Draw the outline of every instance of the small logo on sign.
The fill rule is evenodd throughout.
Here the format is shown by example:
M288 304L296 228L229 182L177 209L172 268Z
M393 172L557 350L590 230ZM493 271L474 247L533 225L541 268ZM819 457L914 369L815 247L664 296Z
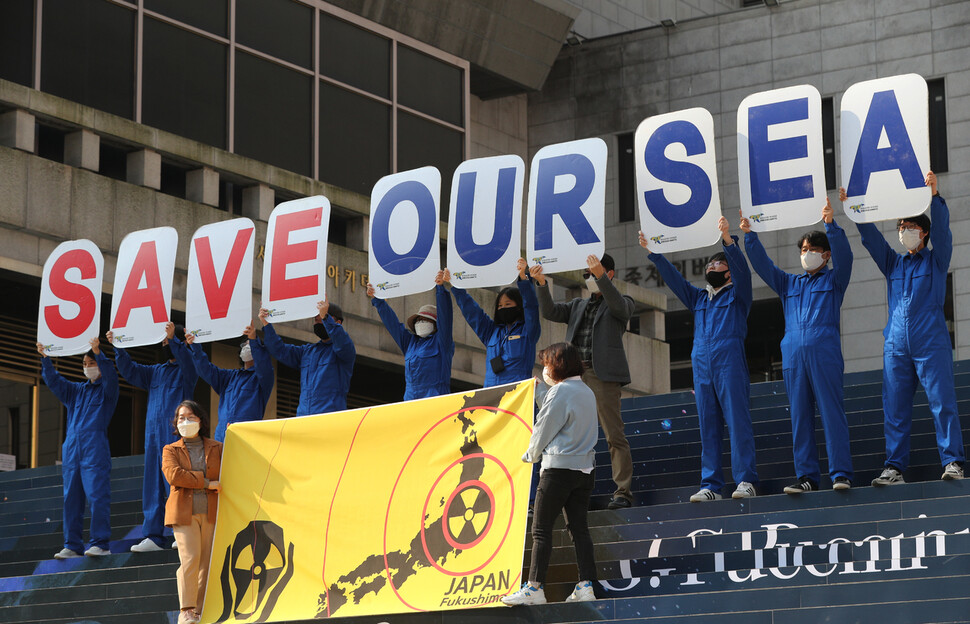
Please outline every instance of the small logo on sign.
M386 281L381 283L376 284L376 287L382 290L386 290L398 287L400 283L391 283Z
M871 211L877 210L879 206L868 206L863 203L849 206L849 209L858 214Z
M537 256L532 258L532 263L540 265L544 263L552 263L557 262L558 258L552 258L542 255L544 256Z
M472 274L465 271L461 271L457 272L453 272L452 275L455 278L459 280L470 279L477 277L477 274Z
M756 223L762 223L777 220L777 215L766 215L763 213L757 213L759 214L748 215L750 220Z

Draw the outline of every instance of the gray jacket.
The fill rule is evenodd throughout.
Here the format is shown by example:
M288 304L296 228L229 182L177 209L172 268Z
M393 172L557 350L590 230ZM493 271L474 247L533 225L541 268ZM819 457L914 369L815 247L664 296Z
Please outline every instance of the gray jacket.
M588 470L595 467L595 446L598 436L598 424L595 395L578 376L564 380L550 388L542 398L542 406L536 417L529 448L522 458L524 462L535 463L541 458L542 468L560 468L578 470Z
M597 312L593 322L592 351L593 372L602 381L628 384L631 380L628 364L622 342L622 338L635 307L634 301L630 297L620 294L605 272L596 282L604 299ZM572 343L578 326L582 321L589 299L576 298L567 303L553 304L548 284L536 288L540 312L543 318L554 322L567 323L566 341Z

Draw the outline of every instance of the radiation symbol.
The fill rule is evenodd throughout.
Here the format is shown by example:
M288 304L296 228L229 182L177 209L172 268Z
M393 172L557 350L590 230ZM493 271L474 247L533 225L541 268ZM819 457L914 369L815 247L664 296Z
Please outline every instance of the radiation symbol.
M444 531L446 541L455 548L461 550L473 547L484 538L492 524L495 503L493 494L486 484L480 481L471 481L462 484L454 491L446 505L447 511Z

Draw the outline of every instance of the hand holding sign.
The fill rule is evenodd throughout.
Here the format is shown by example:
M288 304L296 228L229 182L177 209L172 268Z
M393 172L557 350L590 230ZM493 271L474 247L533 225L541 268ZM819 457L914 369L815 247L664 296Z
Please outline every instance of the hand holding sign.
M540 264L534 264L530 269L530 274L535 281L541 286L545 286L546 282L546 279L543 273L543 266Z
M822 210L822 219L824 223L829 224L833 223L834 219L834 211L828 198L826 198L826 203Z
M748 233L752 231L750 223L748 219L743 216L742 210L739 210L740 223L738 224L743 233Z

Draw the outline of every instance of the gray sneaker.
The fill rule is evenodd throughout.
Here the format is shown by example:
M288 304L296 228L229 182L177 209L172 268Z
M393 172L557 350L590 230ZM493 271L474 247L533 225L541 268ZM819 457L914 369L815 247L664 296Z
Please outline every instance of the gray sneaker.
M878 477L871 482L871 486L885 486L905 483L902 473L896 468L891 466L887 466Z
M744 499L754 497L756 496L756 491L753 485L748 482L739 482L736 489L732 494L732 499Z
M945 468L945 470L942 476L942 480L959 480L964 478L964 472L962 467L956 462L950 462Z
M146 538L137 544L131 546L130 551L132 552L141 553L162 551L163 549L156 544L149 538Z
M106 556L111 554L109 550L96 546L92 546L84 552L84 556L93 557L99 557Z
M54 555L54 558L61 560L81 557L82 555L72 550L65 547L60 551Z

